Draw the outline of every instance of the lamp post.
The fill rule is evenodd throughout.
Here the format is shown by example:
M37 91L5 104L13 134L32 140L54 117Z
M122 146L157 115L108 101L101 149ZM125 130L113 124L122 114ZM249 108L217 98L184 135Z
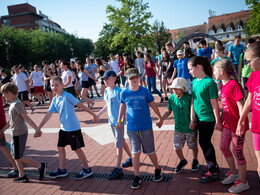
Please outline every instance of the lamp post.
M9 69L11 66L10 58L9 51L9 42L5 37L4 41L3 41L6 46L6 58L8 63Z

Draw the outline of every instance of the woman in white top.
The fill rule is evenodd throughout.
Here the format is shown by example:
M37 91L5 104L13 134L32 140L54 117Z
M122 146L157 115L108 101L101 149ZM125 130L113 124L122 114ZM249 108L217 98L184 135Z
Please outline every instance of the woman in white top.
M76 96L76 92L73 84L72 83L73 79L73 75L70 69L70 62L64 61L61 62L61 67L63 71L62 74L61 78L62 78L64 86L63 90L67 92L72 94L75 98Z

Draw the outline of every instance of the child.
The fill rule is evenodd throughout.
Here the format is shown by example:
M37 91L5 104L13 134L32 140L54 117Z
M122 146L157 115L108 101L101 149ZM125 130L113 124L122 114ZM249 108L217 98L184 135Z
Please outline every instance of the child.
M25 150L26 142L28 134L28 129L25 121L32 127L36 130L34 137L38 137L41 136L41 132L35 124L27 114L21 101L17 98L18 91L18 87L13 83L7 83L1 87L1 92L6 100L6 101L10 102L9 115L10 121L8 127L4 129L1 133L2 133L10 126L12 133L11 149L13 158L18 168L19 173L19 177L12 181L22 183L30 182L24 171L23 163L29 164L39 169L40 174L39 179L41 180L44 178L46 169L46 163L39 163L27 157L23 156Z
M3 177L10 178L15 177L19 175L18 169L14 160L13 159L9 149L6 143L5 135L4 132L7 128L9 124L6 122L6 118L3 106L2 99L3 98L0 98L0 150L2 151L5 156L9 161L13 167L14 169L12 170Z
M141 145L143 149L143 153L147 154L155 167L155 172L154 181L158 182L163 179L163 173L159 165L154 145L154 139L152 125L152 120L150 114L149 106L151 107L159 119L157 124L160 128L163 122L158 108L155 102L154 103L154 98L147 88L139 86L140 81L139 70L135 68L131 68L126 71L126 75L129 87L123 90L121 94L121 102L118 120L117 129L121 129L124 123L125 115L127 113L127 133L130 140L134 171L135 176L132 183L131 188L136 189L140 187L141 180L139 170L140 165Z
M171 113L173 110L175 122L174 143L174 148L177 154L180 159L180 162L176 168L174 173L182 173L183 169L187 164L187 160L184 158L182 150L187 139L187 144L193 153L193 160L191 170L192 172L198 171L200 166L197 158L198 154L197 141L197 130L193 130L196 128L191 129L189 128L190 118L191 101L192 99L191 95L186 92L187 88L187 83L186 79L179 77L174 80L169 88L173 88L173 94L169 98L167 107L168 111L166 111L162 118L165 120Z
M216 160L215 149L211 142L211 138L214 130L218 130L222 131L222 124L220 118L219 108L218 103L218 95L217 88L216 84L212 78L213 74L212 68L209 61L207 57L195 56L189 60L188 65L189 71L192 76L197 78L192 81L192 95L194 103L194 109L195 110L191 109L191 122L190 128L194 124L195 118L195 112L198 117L199 143L201 147L209 169L207 173L202 176L199 181L202 183L208 183L219 179L218 170L218 166Z
M68 174L65 168L65 162L66 158L65 147L66 145L70 145L72 150L76 152L77 155L83 166L82 171L75 176L75 179L82 179L91 176L93 173L87 162L86 157L84 153L81 148L84 147L84 142L79 123L77 116L76 117L74 106L76 105L92 115L95 122L99 121L99 117L84 105L70 93L63 91L63 87L64 85L62 81L61 77L55 76L51 78L51 85L52 91L57 95L53 99L48 112L43 119L39 127L40 130L43 127L51 117L53 113L57 112L60 114L60 118L61 128L59 132L58 145L59 158L60 166L56 171L50 173L49 176L55 178L62 177L66 177Z
M259 183L260 181L260 120L259 122L260 114L260 61L260 42L255 42L247 49L245 54L248 64L254 71L252 72L246 85L248 89L248 95L247 99L243 108L242 114L240 116L239 123L238 121L237 131L240 132L244 129L244 122L246 117L252 108L252 122L251 131L253 135L253 141L255 152L257 158L258 166L257 170L259 178Z
M115 138L115 146L117 149L117 162L116 166L113 171L108 177L110 179L116 179L120 178L123 174L123 172L121 166L120 166L122 158L123 149L124 149L129 157L126 161L127 162L122 163L122 167L128 167L132 166L131 152L124 138L124 126L122 126L122 128L118 130L116 128L119 111L120 103L120 96L122 89L121 89L115 85L116 78L117 76L115 72L111 70L105 72L102 78L103 79L104 79L105 84L107 87L105 90L104 99L107 103L101 110L98 114L99 118L107 109L108 115L108 117L111 128Z
M236 179L236 184L227 190L231 193L239 193L250 188L246 179L246 161L243 152L243 148L245 136L246 131L249 129L249 123L247 119L245 123L245 128L240 132L236 132L237 125L239 118L241 114L244 103L244 97L241 89L242 89L234 72L235 70L231 60L223 59L216 62L214 68L214 74L217 79L222 81L221 92L221 98L223 110L223 115L224 127L221 135L220 148L225 158L230 169L226 178L222 182L222 184L232 184ZM230 149L230 144L232 140L233 151L238 167L238 176L237 173L234 158Z

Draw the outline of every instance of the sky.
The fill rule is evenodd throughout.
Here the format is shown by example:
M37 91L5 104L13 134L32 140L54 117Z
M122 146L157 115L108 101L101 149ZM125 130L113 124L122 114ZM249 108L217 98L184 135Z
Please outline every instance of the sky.
M40 9L41 12L57 23L69 33L76 35L81 38L90 38L94 43L98 39L100 31L102 30L104 24L109 22L107 18L106 9L107 5L113 5L117 7L121 5L117 1L113 0L39 0L0 0L0 16L8 15L7 6L24 3L28 3L35 7L38 13ZM143 0L149 3L149 10L153 16L149 21L151 26L155 20L163 21L167 29L176 29L191 26L203 24L204 22L208 22L209 10L215 11L217 15L236 12L249 8L245 5L245 0L170 0Z

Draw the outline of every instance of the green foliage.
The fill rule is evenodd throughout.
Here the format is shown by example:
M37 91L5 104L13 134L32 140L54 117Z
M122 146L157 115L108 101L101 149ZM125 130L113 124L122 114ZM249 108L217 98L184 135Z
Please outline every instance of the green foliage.
M259 34L260 32L260 0L245 0L246 4L247 5L248 5L251 10L252 8L252 11L250 15L250 19L247 22L245 27L245 31L249 34Z
M86 57L90 55L94 49L93 42L89 39L78 38L73 35L67 34L54 34L51 32L43 32L40 30L34 30L28 31L21 29L15 29L3 25L0 32L0 62L2 67L9 67L15 64L24 64L27 68L36 64L41 64L42 60L46 60L50 63L53 62L57 59L69 60L72 56L71 47L73 50L74 56L84 61ZM9 52L10 60L10 66L8 63L7 56L7 52ZM4 44L4 40L8 40L8 45ZM55 47L56 45L57 51L57 55Z
M168 32L169 28L168 30L164 25L164 23L163 21L159 22L158 20L155 20L153 25L152 28L152 33L151 35L155 44L156 50L160 55L161 51L161 48L165 47L165 45L167 42L172 40L171 33Z

